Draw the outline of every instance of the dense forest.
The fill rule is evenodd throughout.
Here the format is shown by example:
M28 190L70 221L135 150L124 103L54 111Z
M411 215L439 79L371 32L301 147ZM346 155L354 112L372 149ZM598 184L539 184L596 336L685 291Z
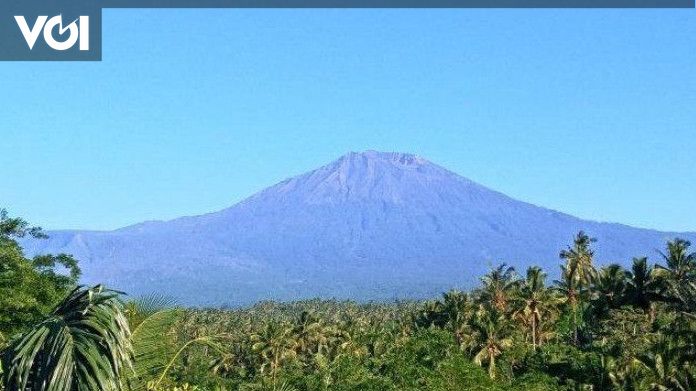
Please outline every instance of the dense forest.
M79 287L79 262L65 254L26 257L15 239L27 235L42 237L43 232L19 218L11 218L4 210L0 212L0 313L1 389L7 391L236 390L332 390L343 391L424 390L443 391L482 390L696 390L696 256L687 241L676 238L666 243L664 250L632 259L628 270L617 264L596 267L593 252L594 239L582 232L569 239L569 246L559 251L559 270L546 271L533 266L521 272L502 264L481 277L480 286L468 292L452 291L427 302L363 303L314 300L290 303L263 302L245 309L186 309L158 296L132 298L101 286Z

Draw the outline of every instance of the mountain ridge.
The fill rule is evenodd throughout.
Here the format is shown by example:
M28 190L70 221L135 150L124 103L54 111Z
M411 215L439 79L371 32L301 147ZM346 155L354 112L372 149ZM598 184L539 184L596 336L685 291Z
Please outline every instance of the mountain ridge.
M349 153L314 170L286 179L220 211L162 221L143 222L111 231L49 231L50 239L46 241L22 241L29 253L68 252L82 260L86 283L104 282L137 295L157 291L174 296L184 303L205 305L242 304L262 299L294 299L318 296L343 298L376 299L423 297L457 286L468 288L488 267L504 260L521 269L533 263L539 264L553 274L558 268L558 253L581 228L599 239L597 249L598 263L619 262L626 264L632 256L653 255L652 251L676 236L696 241L696 234L657 231L614 223L590 221L514 199L482 185L416 155L393 152L366 151Z

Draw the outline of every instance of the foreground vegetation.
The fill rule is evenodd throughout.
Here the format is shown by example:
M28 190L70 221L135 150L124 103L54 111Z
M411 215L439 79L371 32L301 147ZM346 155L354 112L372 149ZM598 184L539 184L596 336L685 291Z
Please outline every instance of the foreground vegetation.
M532 266L521 274L503 264L482 277L480 286L469 292L450 291L434 301L369 304L316 300L284 304L269 302L238 310L177 308L162 298L152 297L124 302L123 295L101 287L75 288L80 272L77 261L66 255L25 258L14 239L24 235L42 236L41 230L0 213L0 337L2 385L6 390L170 390L335 390L339 391L400 390L696 390L696 253L690 252L690 243L676 238L668 243L654 266L647 258L634 258L628 271L618 265L594 267L593 239L580 232L569 247L560 252L560 271L553 282L544 270Z

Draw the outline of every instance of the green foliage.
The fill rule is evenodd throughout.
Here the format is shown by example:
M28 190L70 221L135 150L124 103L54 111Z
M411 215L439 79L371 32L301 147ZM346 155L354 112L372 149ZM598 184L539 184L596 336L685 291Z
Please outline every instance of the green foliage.
M453 348L451 334L442 330L434 329L419 330L400 345L396 346L384 359L384 363L380 372L391 380L398 389L422 389L441 361L446 358L448 351Z
M154 384L147 388L147 391L200 391L199 387L190 385L187 383L185 383L179 386L170 386L164 387L158 386L154 386Z
M3 353L3 365L6 369L4 376L4 382L8 391L86 391L91 390L114 391L126 390L126 386L122 381L127 372L131 370L131 358L132 354L129 328L116 293L98 286L90 289L75 289L47 318L17 340Z
M437 374L430 381L426 389L436 391L457 391L461 390L482 391L498 391L504 389L489 378L485 370L474 363L464 355L457 354L450 357L439 365L437 369Z
M80 270L75 259L66 254L37 256L31 260L24 257L22 250L14 239L28 235L40 238L45 236L38 227L31 227L22 219L9 217L4 209L0 209L0 335L4 335L5 339L10 339L39 321L62 299L74 288L80 275Z
M139 304L134 304L129 312L129 318L134 319L130 324L134 326L131 339L134 347L134 366L135 372L130 381L131 389L135 391L146 390L148 381L162 373L176 353L176 342L173 333L174 327L181 315L180 311L175 309L166 309L154 310L149 308L138 311L137 307L143 307Z
M394 389L393 381L385 376L381 376L372 371L370 367L366 365L364 361L357 357L346 355L338 358L331 371L331 382L330 389L337 391L377 391ZM313 389L308 387L304 389ZM323 389L321 388L312 388L315 389Z
M13 238L20 238L28 235L37 238L46 238L40 227L30 226L26 221L21 218L16 217L12 218L5 209L0 209L0 245L16 244Z
M561 391L567 388L558 384L558 379L548 374L536 372L528 372L516 379L510 389L516 391Z
M543 346L524 362L525 372L538 373L542 373L554 377L562 384L574 386L588 384L593 384L601 380L603 376L602 363L602 358L598 353L583 350L568 344L549 344Z
M220 358L215 351L193 350L170 374L171 380L184 379L207 389L223 384L241 390L292 388L298 391L329 390L586 390L693 389L696 321L687 304L688 289L677 285L690 284L686 248L672 245L672 266L659 273L643 258L637 258L631 271L613 264L596 271L593 262L592 239L581 233L561 255L565 261L560 279L552 286L546 286L546 273L539 268L531 267L522 280L508 266L501 265L482 278L482 287L468 293L453 291L443 294L442 298L421 303L367 304L316 300L286 304L265 302L250 308L230 311L192 310L186 312L180 338L189 339L201 334L230 333ZM197 363L214 362L209 373ZM685 276L679 283L675 276Z

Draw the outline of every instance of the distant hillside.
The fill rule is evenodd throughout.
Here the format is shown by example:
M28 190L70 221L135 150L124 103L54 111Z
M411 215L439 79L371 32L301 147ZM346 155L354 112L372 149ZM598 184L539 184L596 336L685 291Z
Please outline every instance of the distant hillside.
M618 262L627 264L633 256L655 256L666 240L679 236L696 242L696 233L667 233L613 224L592 222L516 200L484 187L417 156L406 154L368 151L348 154L325 166L275 185L225 210L200 216L186 217L164 222L148 222L108 232L84 231L53 231L49 240L23 242L29 253L68 252L81 260L85 283L102 282L135 295L156 291L178 298L182 303L204 305L242 304L262 299L292 299L318 296L361 299L413 298L434 295L448 288L470 286L493 264L504 261L521 270L532 264L541 265L553 275L559 268L558 253L581 228L598 239L596 259L601 263Z

